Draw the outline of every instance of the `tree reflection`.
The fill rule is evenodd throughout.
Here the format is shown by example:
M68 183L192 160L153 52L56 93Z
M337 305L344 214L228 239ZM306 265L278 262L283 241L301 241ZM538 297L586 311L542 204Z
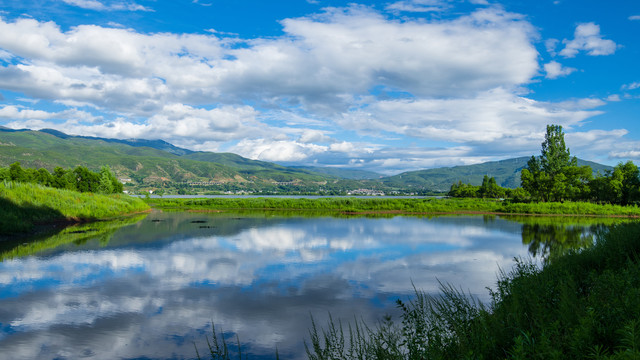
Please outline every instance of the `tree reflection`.
M609 217L559 217L515 216L505 216L504 219L521 223L522 225L522 241L524 245L528 245L528 250L531 255L542 259L545 261L551 261L569 252L587 248L593 245L594 241L594 235L600 231L604 231L615 224L632 221L628 219Z
M589 247L593 244L594 234L599 225L584 226L557 224L528 224L524 223L522 230L522 238L523 244L528 245L528 251L534 257L539 257L547 261L551 261L573 250L577 250Z

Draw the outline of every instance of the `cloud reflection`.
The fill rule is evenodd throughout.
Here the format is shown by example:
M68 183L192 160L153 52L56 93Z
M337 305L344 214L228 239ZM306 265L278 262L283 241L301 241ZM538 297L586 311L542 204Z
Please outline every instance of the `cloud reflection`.
M308 333L310 313L321 319L330 311L335 318L351 319L355 316L374 322L386 313L394 312L393 299L410 297L415 287L437 293L437 280L448 282L486 298L485 286L494 286L498 266L508 269L514 256L526 255L527 249L521 243L521 225L513 222L472 217L414 218L397 217L388 219L288 218L203 218L211 226L202 228L192 222L204 215L161 215L162 221L152 222L152 216L136 227L130 227L116 233L105 249L91 244L42 257L34 256L0 263L0 352L15 354L15 359L88 357L93 359L195 357L192 340L202 344L212 321L223 330L238 333L254 357L273 356L276 345L281 353L303 355L302 339Z

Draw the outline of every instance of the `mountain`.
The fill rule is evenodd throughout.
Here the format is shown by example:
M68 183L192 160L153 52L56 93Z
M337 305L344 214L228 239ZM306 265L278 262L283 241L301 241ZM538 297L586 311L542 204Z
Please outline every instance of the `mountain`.
M148 185L166 182L193 182L233 183L322 182L335 178L309 171L289 168L270 163L246 159L234 154L223 154L196 152L176 147L163 141L139 140L121 140L68 135L54 130L35 131L0 128L0 166L5 167L18 160L24 167L53 169L57 166L71 168L81 165L97 171L102 165L108 165L121 178L131 179L131 183Z
M177 155L185 155L193 153L195 151L177 147L165 141L161 140L130 139L123 140L121 139L116 139L96 137L80 136L68 135L59 131L51 129L43 129L39 131L42 132L47 133L63 139L83 139L98 140L106 142L116 143L128 145L134 147L148 147L168 152Z
M476 185L481 185L484 175L494 177L499 185L508 188L515 188L520 186L520 172L526 165L530 157L515 158L472 165L449 167L407 172L393 176L384 178L381 180L386 186L397 188L426 188L432 191L441 192L448 191L453 183L461 182ZM612 167L585 160L578 159L578 166L588 165L593 169L594 175L598 172L603 173L607 170L611 170Z
M376 179L382 178L384 176L378 173L369 171L354 169L347 169L331 167L324 167L302 166L291 166L291 168L302 169L317 173L325 174L331 176L338 178L357 180Z

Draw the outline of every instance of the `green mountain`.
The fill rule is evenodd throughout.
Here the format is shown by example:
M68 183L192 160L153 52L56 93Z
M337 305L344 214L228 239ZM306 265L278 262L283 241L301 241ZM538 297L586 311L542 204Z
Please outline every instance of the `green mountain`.
M234 154L222 154L195 152L179 148L163 141L135 140L120 140L67 135L53 130L34 131L28 130L11 130L0 127L0 166L5 167L18 160L24 167L53 169L57 166L71 168L81 165L97 171L102 165L109 165L117 176L138 185L150 185L171 182L199 182L225 184L234 183L321 182L335 178L304 170L289 168L270 163L246 159Z
M357 180L378 179L384 176L380 174L375 172L355 169L348 169L329 167L298 166L292 166L292 168L310 171L336 177L337 178Z
M481 185L484 175L494 177L499 185L508 188L515 188L520 186L520 172L526 165L530 157L515 158L472 165L441 168L432 169L408 172L382 179L383 184L395 188L425 188L430 190L443 192L449 190L452 184L459 181L474 185ZM596 175L597 172L603 173L607 170L611 170L612 167L585 160L578 159L578 165L581 166L587 165L591 167Z

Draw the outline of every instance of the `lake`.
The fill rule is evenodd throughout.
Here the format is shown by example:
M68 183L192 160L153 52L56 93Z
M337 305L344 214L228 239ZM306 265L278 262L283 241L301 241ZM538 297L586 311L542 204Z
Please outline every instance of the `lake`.
M272 213L225 214L152 212L148 216L68 228L57 234L25 243L3 244L0 266L0 354L11 354L11 359L189 359L197 357L194 343L206 360L206 337L211 337L212 323L234 343L237 335L250 359L273 359L277 348L281 359L306 359L304 347L312 317L322 326L329 315L346 323L358 318L374 326L386 313L398 320L395 299L409 300L416 288L436 295L439 291L439 282L449 283L489 302L488 287L494 287L499 269L510 270L514 257L546 258L592 243L592 233L605 226L602 220L590 220L480 216L405 217L319 217L279 216Z

